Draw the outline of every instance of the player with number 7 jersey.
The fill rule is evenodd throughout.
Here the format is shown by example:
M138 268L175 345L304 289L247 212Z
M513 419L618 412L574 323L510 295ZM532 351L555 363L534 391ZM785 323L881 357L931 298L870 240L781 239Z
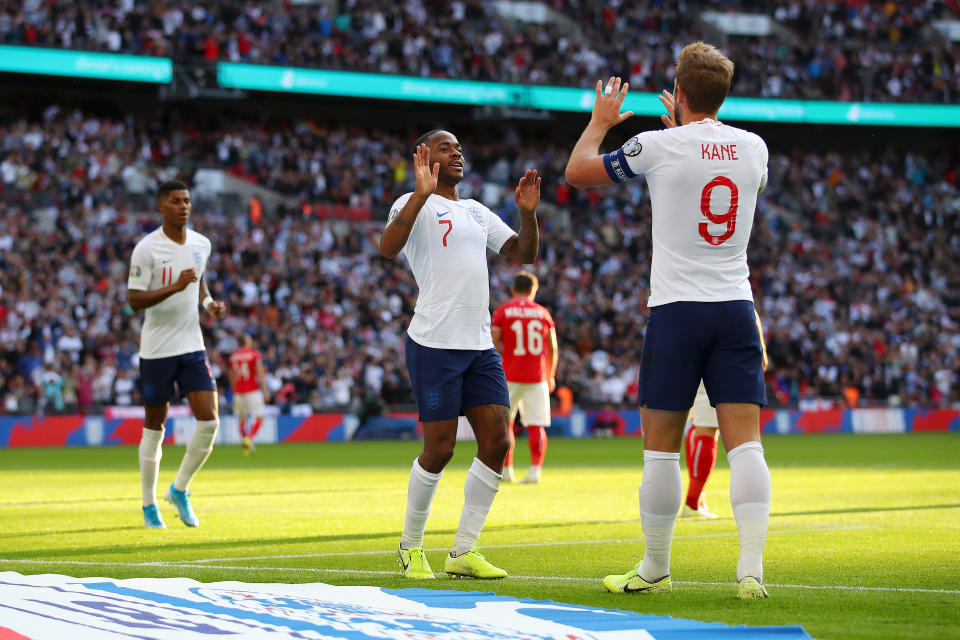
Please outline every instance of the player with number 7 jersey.
M598 148L609 130L634 115L621 110L629 85L611 77L605 88L598 82L591 118L571 153L564 177L574 187L592 187L621 182L645 175L652 204L652 255L648 319L641 357L638 393L644 437L643 476L640 493L641 523L645 540L644 559L630 573L607 576L602 583L609 591L657 593L670 590L670 545L681 498L679 455L683 427L701 379L717 416L730 467L731 503L740 538L740 559L737 567L738 595L741 599L764 599L762 553L768 525L771 483L760 440L759 407L766 404L761 345L756 327L746 252L759 193L766 185L768 150L758 135L720 122L717 115L729 91L735 64L715 47L700 41L684 47L677 59L674 92L664 91L659 98L668 112L660 117L667 129L638 133L613 153L601 154Z

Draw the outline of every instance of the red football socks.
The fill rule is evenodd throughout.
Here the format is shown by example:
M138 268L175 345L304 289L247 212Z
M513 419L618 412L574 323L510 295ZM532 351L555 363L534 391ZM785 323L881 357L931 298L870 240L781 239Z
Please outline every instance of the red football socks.
M704 486L715 465L717 456L717 440L711 435L703 435L693 439L692 455L688 452L692 462L688 469L690 477L690 482L686 499L686 504L692 509L697 510L699 506L699 500Z
M528 428L528 433L531 456L531 465L536 466L541 466L544 458L547 447L547 435L544 427L540 426L532 426Z

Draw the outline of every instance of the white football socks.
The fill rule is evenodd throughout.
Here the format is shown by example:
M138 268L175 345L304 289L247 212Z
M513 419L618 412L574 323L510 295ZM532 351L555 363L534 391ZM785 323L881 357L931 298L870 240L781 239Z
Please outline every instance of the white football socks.
M751 576L762 582L763 578L762 555L769 521L771 494L771 483L769 471L764 458L762 445L754 440L740 445L727 453L727 457L730 469L730 497L733 513L738 527L740 546L740 555L737 567L737 580Z
M210 455L219 425L219 419L212 420L197 420L195 429L187 445L185 454L177 473L173 486L179 491L186 491L191 481Z
M422 469L417 457L413 463L409 479L406 511L400 545L405 549L422 547L426 522L429 515L431 504L443 473L432 473Z
M465 500L454 543L454 555L461 555L475 548L495 496L498 491L502 476L488 467L475 457L469 470L464 489Z
M143 506L157 505L156 493L158 481L159 467L162 456L162 445L165 431L163 427L158 430L144 427L139 445L139 461L141 480Z
M682 482L679 464L679 452L645 451L643 471L640 493L641 524L644 537L644 555L639 571L641 578L648 581L655 581L670 574L670 553L673 531L682 499Z

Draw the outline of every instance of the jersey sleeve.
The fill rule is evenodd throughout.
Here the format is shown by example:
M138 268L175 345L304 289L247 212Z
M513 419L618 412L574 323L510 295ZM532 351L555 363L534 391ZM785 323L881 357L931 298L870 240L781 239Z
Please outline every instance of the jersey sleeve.
M129 289L134 290L145 291L149 289L153 270L153 259L149 250L144 243L138 243L135 247L132 253L127 285Z
M484 206L482 207L487 223L487 247L491 250L498 253L505 243L517 233L514 230L500 219L501 218Z
M400 211L405 205L413 193L408 193L399 197L392 205L388 214L386 227L393 221Z
M544 319L549 329L555 328L555 323L550 312L543 306L543 311Z
M768 176L768 163L769 155L768 148L762 138L758 140L763 160L763 165L761 178L758 192L764 190L767 184Z
M637 135L631 138L619 149L603 156L603 163L609 178L616 183L621 183L653 171L663 158L663 131L649 131Z
M500 306L502 307L497 308L493 314L491 320L491 326L501 328L502 330L502 326L505 313L504 310L504 306Z

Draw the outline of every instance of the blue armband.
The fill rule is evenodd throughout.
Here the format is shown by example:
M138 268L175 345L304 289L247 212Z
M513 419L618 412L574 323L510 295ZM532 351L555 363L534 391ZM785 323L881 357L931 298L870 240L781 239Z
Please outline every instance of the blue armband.
M632 171L628 164L623 149L619 149L614 152L604 155L603 160L604 166L608 175L613 182L617 183L621 183L638 176Z

